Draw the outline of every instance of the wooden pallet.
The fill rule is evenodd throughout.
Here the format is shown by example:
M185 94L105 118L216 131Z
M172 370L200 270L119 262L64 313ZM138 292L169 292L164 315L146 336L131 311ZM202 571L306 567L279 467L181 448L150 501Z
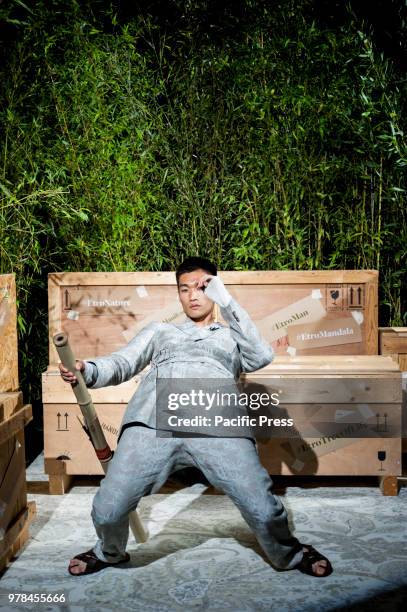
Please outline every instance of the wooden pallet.
M66 474L66 461L45 460L46 464L46 471L51 469L58 470L54 473L48 472L49 478L49 494L54 495L63 495L69 492L74 485L81 483L90 478L97 487L101 479L93 476ZM346 486L352 486L354 482L360 484L362 482L364 486L372 486L372 482L376 481L383 496L397 496L400 489L400 483L399 478L395 475L388 475L379 477L366 477L365 481L362 477L346 477ZM170 477L160 490L159 493L168 493L182 489L185 485L180 483L176 478ZM305 481L299 477L276 477L271 475L274 482L282 480L290 486L298 486L298 482ZM321 482L321 486L326 485L327 477L321 476L322 477L307 478L307 484L312 487ZM344 477L329 477L330 484L339 486L344 484ZM210 484L204 494L224 494Z

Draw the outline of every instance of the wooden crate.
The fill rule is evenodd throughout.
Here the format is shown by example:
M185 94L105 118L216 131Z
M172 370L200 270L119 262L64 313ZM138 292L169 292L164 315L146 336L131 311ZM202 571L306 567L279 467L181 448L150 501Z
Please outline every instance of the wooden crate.
M400 382L400 373L391 358L374 358L378 351L377 302L378 271L319 271L315 272L219 272L224 282L233 296L249 313L263 335L274 347L277 357L260 375L294 378L346 375L352 378L394 376L396 390ZM49 303L50 365L43 379L45 471L50 475L50 489L62 493L73 475L104 473L79 422L82 418L69 385L63 382L56 367L59 360L51 337L60 330L68 332L75 356L84 359L105 355L123 346L151 320L179 322L184 314L178 299L174 272L146 272L118 273L61 273L49 275ZM316 469L309 463L304 473L320 475L377 474L377 454L379 450L386 450L384 474L393 479L400 473L400 438L354 440L350 443L320 454ZM90 390L112 448L127 404L138 385L139 376L119 386ZM287 457L286 446L280 449L280 458L270 465L270 443L260 443L262 462L277 473L300 473L281 466ZM329 332L336 325L352 331L354 342ZM323 345L306 346L307 336L317 336L331 339ZM400 403L398 397L392 399L392 417L400 421Z
M379 346L380 354L385 355L391 355L394 359L398 361L399 367L403 374L403 395L402 418L402 430L403 434L402 445L402 452L407 453L407 327L379 327Z
M271 474L291 475L374 475L393 479L393 484L401 473L401 406L402 400L401 375L396 363L391 357L379 356L327 356L323 358L304 356L293 359L279 357L270 365L256 372L244 375L245 380L280 392L282 418L292 418L301 434L301 426L312 432L313 427L317 436L302 439L281 437L258 441L259 454L263 464ZM317 430L334 416L337 424L352 422L379 423L377 437L365 438L345 437L346 427L335 436L323 436ZM380 429L385 424L398 432L397 437L380 437ZM385 460L379 461L379 451L385 452Z
M28 538L28 532L29 526L35 515L35 502L27 502L27 495L25 461L25 449L24 428L32 419L32 412L31 405L17 406L22 395L16 393L15 404L10 415L0 423L0 503L1 507L0 518L0 570L2 570L21 548ZM10 398L7 406L13 406Z
M64 382L55 366L50 365L42 376L42 390L44 425L44 468L49 477L49 489L51 494L62 494L69 489L74 475L100 475L104 473L100 463L86 434L82 427L83 417L70 385ZM117 438L122 418L128 402L136 390L141 376L137 376L121 385L89 390L107 439L112 449L116 448Z
M29 537L29 526L35 514L35 502L27 502L25 460L25 447L24 426L33 419L31 405L23 405L22 393L18 389L19 385L18 374L17 325L15 274L0 275L0 484L0 570L2 570L17 553Z
M83 417L78 405L73 403L63 404L44 404L44 454L47 473L56 473L60 471L58 464L61 460L66 461L66 468L65 473L71 475L102 475L104 472L86 433L82 427ZM113 404L102 403L94 404L107 441L112 449L115 449L121 421L127 404L111 403Z
M392 355L397 359L401 371L407 371L407 327L388 327L390 328L380 327L379 330L379 350L381 355Z
M253 373L242 375L242 380L251 384L271 385L282 394L284 409L292 416L322 413L327 409L326 396L329 388L329 408L346 412L360 408L379 414L382 421L384 412L389 415L388 423L400 428L401 414L401 374L392 358L381 356L327 356L323 358L310 356L297 357L277 356L272 364ZM318 433L314 439L296 441L279 438L266 441L259 438L258 445L261 460L271 474L334 475L372 475L395 478L401 474L401 438L342 438L338 440L328 440L321 444ZM50 476L50 491L62 493L69 485L70 476L77 475L104 474L81 423L83 419L71 388L63 381L55 367L50 366L43 376L45 470ZM121 421L127 404L137 387L139 376L121 385L89 390L109 443L114 450ZM378 462L378 451L386 451L385 462Z
M321 271L245 272L227 271L219 273L231 294L248 312L266 339L271 343L277 354L286 355L355 354L378 354L378 272L373 270L363 271L342 271ZM68 332L75 355L83 359L105 355L123 346L143 327L151 320L178 321L183 315L176 288L174 272L85 272L81 273L49 273L49 364L58 364L58 356L52 341L53 335L62 330Z
M0 393L16 391L19 387L18 376L17 328L16 299L15 274L5 274L0 276Z

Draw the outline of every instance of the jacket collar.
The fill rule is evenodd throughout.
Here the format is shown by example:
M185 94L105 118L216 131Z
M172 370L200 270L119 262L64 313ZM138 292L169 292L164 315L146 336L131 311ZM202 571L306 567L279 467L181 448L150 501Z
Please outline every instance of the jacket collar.
M203 327L197 325L192 319L185 315L183 320L175 326L186 333L193 336L198 338L202 338L208 336L210 332L223 327L221 323L217 322L214 322L207 326Z

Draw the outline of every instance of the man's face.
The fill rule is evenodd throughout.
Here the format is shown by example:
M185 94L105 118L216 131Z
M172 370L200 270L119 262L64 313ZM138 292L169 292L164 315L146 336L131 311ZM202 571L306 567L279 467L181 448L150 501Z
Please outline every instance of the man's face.
M204 292L204 288L197 289L196 286L197 281L203 276L209 273L202 269L198 269L192 272L186 272L180 275L179 279L178 292L183 309L186 315L192 319L198 321L203 319L210 314L214 306L214 302L207 297Z

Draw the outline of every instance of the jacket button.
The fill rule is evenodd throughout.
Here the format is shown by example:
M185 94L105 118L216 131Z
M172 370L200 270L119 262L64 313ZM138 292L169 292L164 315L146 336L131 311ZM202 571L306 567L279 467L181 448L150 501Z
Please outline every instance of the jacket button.
M235 311L232 312L232 313L236 321L239 322L240 320Z

